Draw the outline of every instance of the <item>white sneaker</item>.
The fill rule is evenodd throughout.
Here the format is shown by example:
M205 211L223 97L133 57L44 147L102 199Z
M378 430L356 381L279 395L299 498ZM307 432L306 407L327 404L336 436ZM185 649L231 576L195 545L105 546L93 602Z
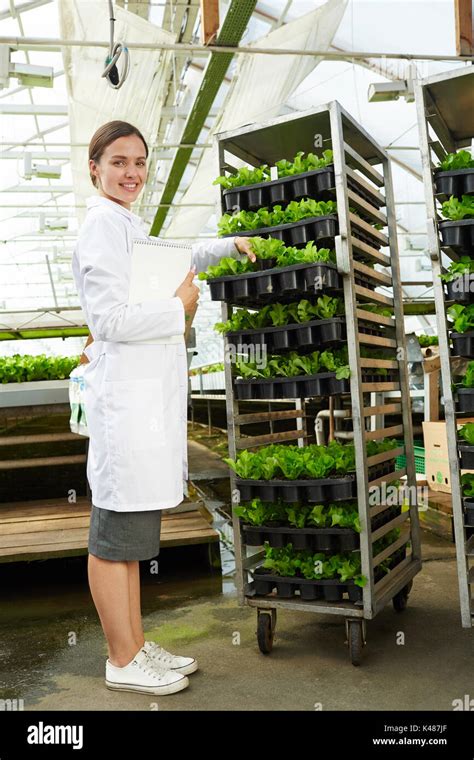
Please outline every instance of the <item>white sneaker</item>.
M158 667L163 668L169 672L185 675L195 672L198 668L198 663L194 658L188 657L176 656L167 651L155 642L145 641L143 649L147 654L151 661Z
M166 695L178 692L186 688L189 684L188 678L182 674L156 667L147 655L146 651L142 647L130 663L123 667L114 666L107 658L106 667L106 685L109 689L136 692L157 695Z

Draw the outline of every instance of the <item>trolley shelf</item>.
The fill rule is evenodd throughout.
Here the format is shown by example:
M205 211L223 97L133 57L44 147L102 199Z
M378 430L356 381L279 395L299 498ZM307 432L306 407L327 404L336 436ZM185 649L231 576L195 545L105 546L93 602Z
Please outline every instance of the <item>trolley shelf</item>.
M472 568L473 538L465 524L464 518L460 478L460 464L457 441L456 409L452 386L450 337L447 328L446 307L448 302L440 276L449 259L457 259L458 255L452 248L444 245L440 237L443 221L439 215L437 203L441 200L436 194L434 171L437 164L448 154L468 146L474 137L474 110L473 106L474 72L471 66L427 78L416 82L415 90L426 206L429 255L432 263L434 296L437 320L442 381L448 446L455 542L456 546L461 618L463 628L474 627L474 589ZM469 255L474 258L474 246L470 247Z
M323 239L324 248L335 248L337 276L327 293L334 296L334 282L338 284L337 296L344 298L344 330L336 345L347 344L351 378L332 395L332 386L319 385L319 392L329 387L332 401L327 403L329 417L336 410L334 423L341 439L352 434L336 424L338 420L352 421L356 471L352 474L353 496L357 501L361 531L359 539L362 573L368 580L357 600L351 584L340 582L340 596L351 588L351 601L331 602L331 597L309 601L297 596L283 598L262 583L260 590L270 589L269 595L257 595L251 571L261 563L264 551L250 554L235 510L233 520L239 604L257 608L257 638L261 652L268 654L272 648L278 608L344 616L346 623L346 637L353 665L359 665L366 636L366 625L390 600L398 612L405 608L413 578L421 569L419 522L416 498L411 501L409 511L380 523L380 514L389 509L388 502L373 506L369 499L369 491L404 477L416 496L416 480L406 354L405 339L395 211L389 156L336 101L299 114L279 117L259 126L253 125L216 135L217 174L223 175L237 158L253 166L272 165L281 158L291 159L298 151L315 151L315 136L319 136L322 145L333 150L333 166L327 174L335 184L324 192L337 203L337 213L332 213L334 234ZM229 456L234 459L241 450L283 440L303 447L315 440L312 425L321 398L294 398L295 412L283 412L287 424L284 432L278 433L272 428L281 418L271 411L256 414L241 414L231 364L225 361ZM240 303L241 284L213 290L223 298L221 319L224 323ZM244 482L248 493L269 492L263 480L251 487L252 481L238 478L231 472L233 504L239 504L239 483ZM367 442L379 442L390 437L405 443L397 448L367 456ZM390 544L373 557L373 543L395 528L402 530L395 540L389 535ZM257 420L271 425L269 435L245 435L245 428ZM223 188L216 188L217 205L225 214L226 204ZM383 564L397 551L399 563L386 573ZM395 456L406 455L406 469L395 470ZM320 349L313 335L302 353ZM234 339L231 335L224 339L227 358ZM312 297L305 282L306 293L296 294L293 300ZM394 313L392 317L375 313L382 308ZM305 484L303 480L294 482L294 493ZM319 200L316 182L310 197ZM249 339L252 346L258 338L250 331ZM295 593L295 584L288 584L288 593ZM387 267L387 271L377 271L373 265ZM396 392L399 401L387 400ZM281 301L288 304L289 293ZM266 340L265 328L260 338ZM383 232L374 226L384 225Z

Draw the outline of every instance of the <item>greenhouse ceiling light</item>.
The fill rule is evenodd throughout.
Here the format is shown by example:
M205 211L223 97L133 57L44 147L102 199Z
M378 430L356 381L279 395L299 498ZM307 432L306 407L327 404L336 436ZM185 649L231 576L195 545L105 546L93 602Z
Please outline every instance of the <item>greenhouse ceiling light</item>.
M412 82L408 81L404 81L399 83L392 82L382 83L374 83L369 85L368 92L368 98L369 102L378 102L395 101L402 97L406 98L406 102L414 102L414 92Z
M24 156L24 179L32 179L33 176L40 178L55 179L61 178L62 169L61 165L33 164L32 159L32 155L30 152L26 152Z
M406 69L406 78L398 81L394 81L369 84L368 97L369 102L376 102L397 101L401 96L405 98L406 102L414 102L415 98L414 93L414 86L413 81L417 75L416 67L411 62Z
M54 69L49 67L20 63L15 63L10 61L11 49L8 45L0 45L0 89L5 88L10 86L10 78L17 78L20 84L26 87L45 87L52 88L54 84Z

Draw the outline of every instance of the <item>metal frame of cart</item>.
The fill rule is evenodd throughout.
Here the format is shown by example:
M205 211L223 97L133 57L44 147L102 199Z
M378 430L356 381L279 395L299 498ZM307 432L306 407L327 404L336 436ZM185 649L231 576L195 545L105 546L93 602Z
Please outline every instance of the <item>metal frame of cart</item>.
M415 82L415 90L427 215L428 249L432 264L434 292L439 340L439 347L451 480L452 500L462 626L468 628L474 626L474 565L469 569L469 557L474 558L474 536L467 540L463 518L459 458L457 447L456 416L451 381L450 349L448 339L444 290L440 277L443 265L442 254L452 260L458 258L455 251L441 244L437 224L440 219L436 209L432 158L442 160L446 154L468 146L474 137L474 69L470 66Z
M342 275L347 327L347 340L351 373L350 385L359 515L362 532L360 538L362 572L368 579L363 591L363 603L360 608L347 601L336 603L253 596L247 573L261 561L263 551L247 557L247 547L242 543L238 518L233 515L239 605L255 606L258 611L258 640L262 652L271 650L277 609L282 608L344 616L352 663L359 664L361 650L365 642L365 621L371 619L392 599L397 610L404 608L413 578L421 569L420 535L416 498L412 499L410 508L372 534L371 518L386 509L385 505L369 506L369 487L397 481L405 475L414 495L416 488L412 427L408 382L395 211L389 155L352 118L336 100L309 111L276 118L263 125L254 125L216 135L214 142L215 160L219 175L236 169L231 165L233 156L255 166L265 163L271 166L281 157L292 158L299 150L314 151L316 135L322 136L322 149L333 149L339 233L335 240L338 272ZM295 411L241 414L233 389L230 363L225 363L229 456L234 458L240 449L291 440L302 446L306 435L306 400L295 400ZM386 452L367 459L365 441L402 435L405 443L406 467L368 483L368 467L392 458L393 452ZM295 430L258 437L241 437L241 426L257 421L283 419L295 419ZM366 218L388 225L388 238L378 230L376 235L382 247L389 246L388 256L353 234L368 228L368 224L348 210L350 205L365 213ZM398 367L400 382L362 384L361 367ZM406 546L410 541L411 551L402 562L375 584L372 569L400 547ZM397 351L397 361L360 358L359 343L374 347L388 345ZM403 529L400 537L376 557L372 557L372 543L394 527ZM357 308L357 300L393 306L395 319L370 313ZM389 328L390 339L380 339L359 333L359 320ZM381 188L385 189L386 217L369 199L379 197ZM378 291L369 290L355 283L354 274L369 278ZM357 257L391 269L391 276L353 259ZM383 400L384 391L400 390L400 400ZM238 503L235 474L231 473L232 503ZM216 209L218 218L224 209L222 192L219 187ZM401 417L399 424L385 427L385 415ZM233 308L222 302L222 320L226 321ZM393 299L380 292L380 288L393 287ZM348 181L365 195L363 199L348 187Z

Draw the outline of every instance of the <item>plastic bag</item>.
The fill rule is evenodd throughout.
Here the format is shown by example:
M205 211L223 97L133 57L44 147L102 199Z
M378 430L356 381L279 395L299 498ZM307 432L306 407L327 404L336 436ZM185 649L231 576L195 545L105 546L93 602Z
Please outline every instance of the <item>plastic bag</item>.
M70 426L71 432L88 437L88 433L85 409L84 396L84 379L83 375L85 365L80 365L71 371L69 378L69 400L71 409L70 422Z

